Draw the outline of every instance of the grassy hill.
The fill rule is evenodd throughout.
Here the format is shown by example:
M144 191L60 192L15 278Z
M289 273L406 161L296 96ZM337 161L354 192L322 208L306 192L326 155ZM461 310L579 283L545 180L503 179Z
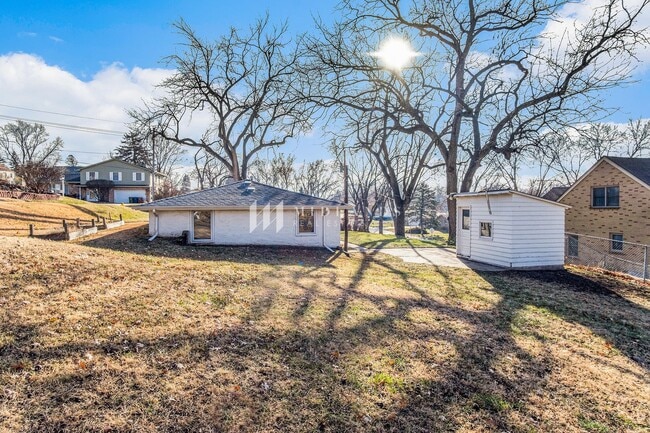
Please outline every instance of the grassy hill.
M349 258L315 250L183 246L171 240L146 241L145 227L125 228L66 243L12 237L0 239L0 432L105 431L172 432L184 431L345 432L505 431L518 432L647 432L650 401L650 293L637 283L576 268L567 271L479 273L468 270L406 264L382 253L355 253Z
M94 219L98 216L108 218L109 214L115 219L121 214L126 222L139 221L147 221L148 216L146 212L141 212L124 205L108 204L97 204L71 198L65 197L58 200L44 201L25 201L13 199L0 199L0 235L17 236L27 236L29 232L29 224L34 224L37 231L58 229L62 227L62 219L74 220L78 218L86 220Z

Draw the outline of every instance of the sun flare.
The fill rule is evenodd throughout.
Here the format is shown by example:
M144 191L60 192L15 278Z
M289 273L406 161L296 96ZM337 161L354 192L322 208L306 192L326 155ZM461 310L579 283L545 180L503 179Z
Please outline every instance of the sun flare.
M414 51L409 41L398 37L391 37L382 42L378 51L369 53L372 56L378 58L383 67L398 72L412 63L413 59L422 54Z

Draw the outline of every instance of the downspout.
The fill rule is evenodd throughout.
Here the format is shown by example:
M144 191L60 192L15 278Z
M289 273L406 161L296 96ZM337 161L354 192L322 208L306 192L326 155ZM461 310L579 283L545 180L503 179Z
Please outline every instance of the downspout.
M326 214L325 212L327 209L327 216L329 213L329 208L322 208L322 224L321 228L322 236L322 246L332 253L335 253L332 249L325 245L324 236L325 238L325 218Z
M149 238L148 241L152 241L158 236L159 232L159 216L154 208L153 213L153 214L155 218L155 232L152 237Z

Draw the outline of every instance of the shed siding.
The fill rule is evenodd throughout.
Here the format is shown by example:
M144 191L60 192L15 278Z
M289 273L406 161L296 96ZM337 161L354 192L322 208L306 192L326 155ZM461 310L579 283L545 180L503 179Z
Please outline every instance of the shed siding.
M527 267L562 266L564 262L564 208L527 197L514 194L490 195L489 200L492 213L489 212L486 196L457 197L457 207L471 206L471 252L470 259L482 262L513 268ZM493 222L493 239L488 239L479 237L481 221Z

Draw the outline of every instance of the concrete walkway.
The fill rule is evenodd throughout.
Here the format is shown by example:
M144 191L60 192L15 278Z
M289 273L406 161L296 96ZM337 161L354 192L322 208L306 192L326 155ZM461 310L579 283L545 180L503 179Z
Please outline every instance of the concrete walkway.
M454 249L446 248L397 248L367 249L362 247L350 245L351 249L355 249L362 252L378 252L390 255L401 259L405 262L411 263L426 264L435 266L461 268L490 272L504 271L505 268L458 258Z

